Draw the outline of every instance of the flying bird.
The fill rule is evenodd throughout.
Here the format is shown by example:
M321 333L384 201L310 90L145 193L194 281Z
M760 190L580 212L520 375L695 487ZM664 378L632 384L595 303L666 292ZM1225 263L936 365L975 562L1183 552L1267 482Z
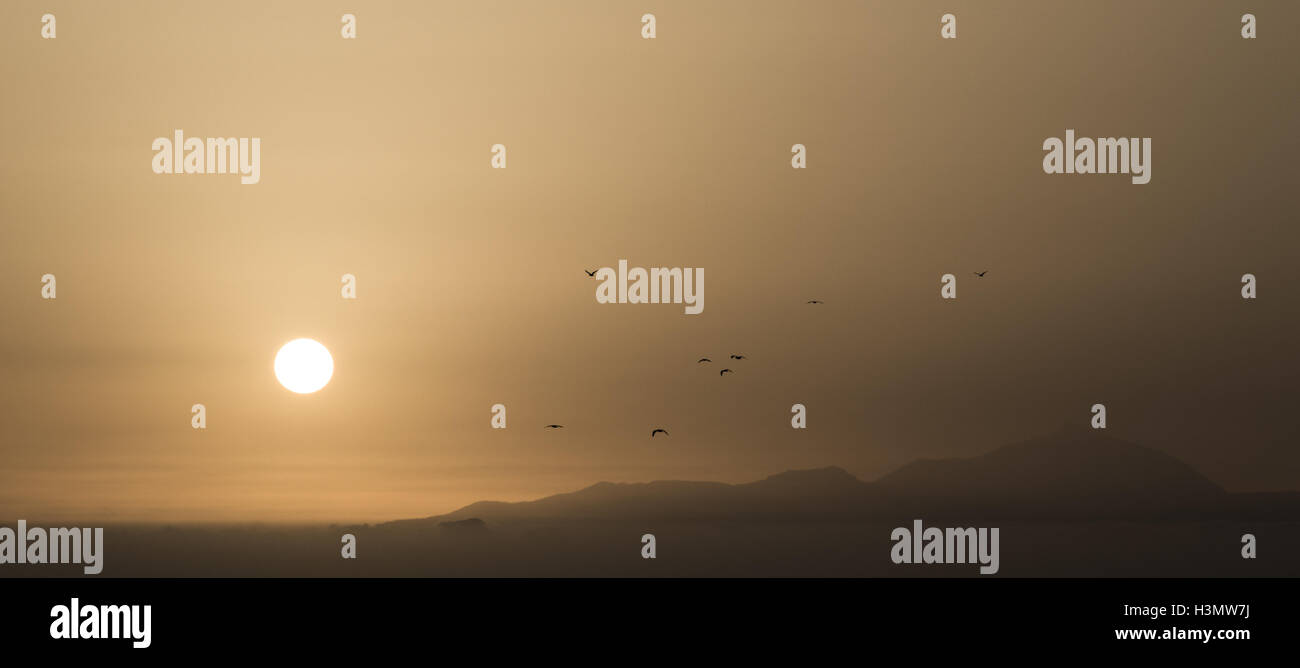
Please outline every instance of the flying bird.
M730 372L734 373L732 369L728 368L724 369L720 371L720 376Z
M697 361L697 365L699 363L705 363L707 362L711 364L712 360L708 358L702 358Z
M555 424L545 425L544 429L560 429L565 427L562 425Z
M737 360L742 360L747 359L747 357L743 355L739 355L733 354L729 356L731 357L729 358Z
M810 300L806 302L809 304L822 304L825 302L818 300Z
M584 272L590 277L594 277L596 273L596 271L589 271L584 269Z
M973 272L976 276L981 277L983 277L987 272L987 270L980 272Z
M651 436L653 439L657 433L664 433L666 436L670 434L664 429L660 428L657 428L652 431Z

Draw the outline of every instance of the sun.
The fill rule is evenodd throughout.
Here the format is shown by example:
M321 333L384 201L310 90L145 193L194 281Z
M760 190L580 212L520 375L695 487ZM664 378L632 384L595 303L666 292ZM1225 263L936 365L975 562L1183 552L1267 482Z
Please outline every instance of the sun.
M274 371L277 379L286 389L299 394L313 393L324 387L331 379L334 365L330 352L320 343L310 338L299 338L284 344L275 356Z

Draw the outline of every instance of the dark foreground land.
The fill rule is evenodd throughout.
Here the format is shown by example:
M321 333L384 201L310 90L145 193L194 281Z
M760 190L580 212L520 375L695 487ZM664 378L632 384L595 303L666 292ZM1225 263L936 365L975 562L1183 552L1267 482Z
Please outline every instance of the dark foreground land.
M489 527L476 536L385 526L354 527L108 527L103 577L842 577L979 576L976 564L934 566L896 565L890 561L890 524L661 522L646 526L617 523L558 522ZM1300 523L1180 523L1003 524L1000 528L1000 569L995 577L1300 577ZM34 577L79 575L80 566L5 566L3 576ZM1239 537L1248 529L1258 537L1261 552L1254 561L1240 558ZM355 561L340 558L340 535L354 532L359 546ZM657 535L657 559L641 559L641 537L647 531Z

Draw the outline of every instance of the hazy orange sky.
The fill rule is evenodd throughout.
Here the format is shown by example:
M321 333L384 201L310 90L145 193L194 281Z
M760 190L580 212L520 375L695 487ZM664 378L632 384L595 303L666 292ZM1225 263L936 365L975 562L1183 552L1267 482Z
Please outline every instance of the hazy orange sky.
M1111 434L1170 452L1232 490L1300 489L1297 222L1297 4L1069 2L514 2L368 2L5 2L0 9L0 132L0 517L95 520L379 520L437 514L480 499L517 500L575 489L600 480L702 479L741 482L789 469L838 464L869 480L918 457L969 455L1088 419L1092 403L1107 404ZM705 312L688 317L679 305L600 305L584 272L622 260L636 266L704 267L707 276ZM1153 179L1138 187L1123 176L1044 175L1041 143L1070 129L1084 136L1152 137ZM261 183L241 186L236 176L154 175L151 142L178 129L193 137L261 137ZM270 365L282 343L305 335L330 347L334 378L319 394L296 396L278 385ZM694 360L748 354L725 379ZM1249 10L1259 18L1259 39L1241 40L1238 17ZM959 39L938 38L940 15L957 14ZM941 274L959 276L958 300L939 299ZM507 404L508 430L489 429L490 405ZM791 404L808 405L809 429L790 429ZM1241 274L1258 276L1259 299L1240 299ZM358 39L339 38L341 13L357 15ZM57 15L57 40L40 39L40 15ZM357 275L358 299L340 299L341 274ZM790 146L808 146L808 169L790 169ZM641 40L641 14L656 13L658 38ZM491 170L489 148L508 146L508 169ZM57 275L58 299L40 299L42 274ZM190 429L191 404L207 405L207 429Z

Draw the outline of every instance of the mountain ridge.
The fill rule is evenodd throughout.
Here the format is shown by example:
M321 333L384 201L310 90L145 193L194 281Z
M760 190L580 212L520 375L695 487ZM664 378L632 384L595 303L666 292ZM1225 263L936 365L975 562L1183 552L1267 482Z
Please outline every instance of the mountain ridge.
M389 526L480 519L490 524L503 522L659 519L692 520L903 520L911 517L1031 520L1120 520L1153 518L1300 517L1300 492L1230 493L1186 463L1166 453L1088 430L1068 430L1007 445L968 458L916 459L874 481L864 481L838 466L790 470L747 483L670 480L624 483L604 481L573 491L520 502L480 501L442 515L394 521Z

